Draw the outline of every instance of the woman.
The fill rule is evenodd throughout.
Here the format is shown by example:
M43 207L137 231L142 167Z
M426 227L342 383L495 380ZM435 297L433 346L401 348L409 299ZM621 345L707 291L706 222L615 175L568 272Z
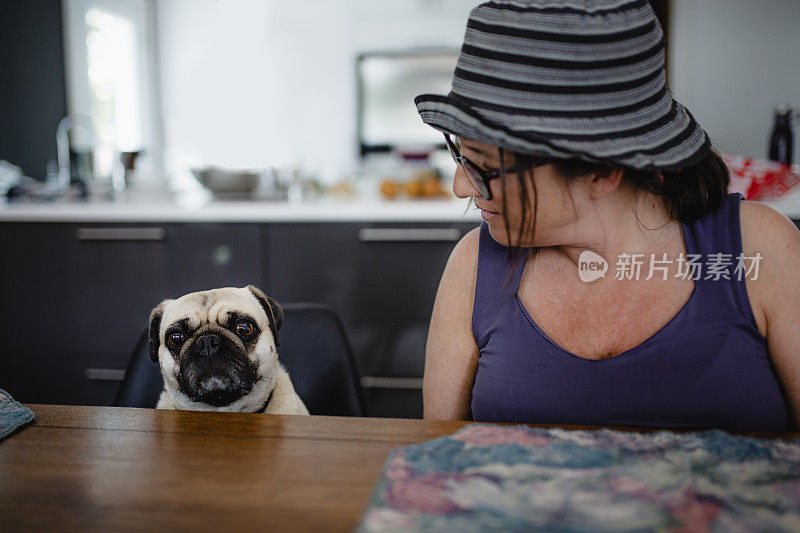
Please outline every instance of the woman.
M477 6L471 13L451 92L447 96L423 95L415 100L424 122L442 131L458 165L453 187L456 196L473 199L485 222L462 239L450 257L440 284L429 331L424 382L425 418L549 423L787 430L800 415L800 235L790 220L772 209L727 193L728 172L692 115L672 98L665 81L663 33L647 1L584 2L496 1Z

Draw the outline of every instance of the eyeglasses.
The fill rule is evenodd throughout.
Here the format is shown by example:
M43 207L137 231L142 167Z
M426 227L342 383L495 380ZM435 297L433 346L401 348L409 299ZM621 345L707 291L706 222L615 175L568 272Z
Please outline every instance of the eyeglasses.
M489 171L482 169L474 163L462 155L461 143L458 137L450 134L444 133L446 144L451 155L456 163L462 166L471 182L480 193L483 198L487 200L492 200L492 195L489 182L494 179L507 174L513 174L525 169L544 165L550 162L547 158L540 157L526 156L513 165L502 169L493 170Z

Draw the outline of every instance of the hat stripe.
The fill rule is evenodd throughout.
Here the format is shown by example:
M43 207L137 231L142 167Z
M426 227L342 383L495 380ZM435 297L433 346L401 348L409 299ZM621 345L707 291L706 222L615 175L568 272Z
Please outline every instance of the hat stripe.
M517 103L525 104L539 109L556 110L584 110L601 108L608 109L617 106L632 105L660 90L665 82L665 74L661 71L658 78L645 85L624 91L597 93L591 98L581 95L566 95L544 92L530 92L502 87L494 88L490 85L474 82L456 77L453 82L452 92L461 95L468 96L476 100L509 105Z
M484 48L495 50L512 50L516 53L526 56L535 56L553 59L577 59L584 62L595 61L613 60L617 58L629 56L634 51L638 51L658 43L661 36L654 33L647 35L621 41L592 44L560 43L550 43L543 41L486 33L471 28L466 30L465 43L471 44L475 43Z
M665 48L666 42L663 38L647 50L629 55L608 59L599 60L595 58L587 60L586 59L555 57L545 57L515 53L503 52L494 47L488 47L487 45L475 46L465 42L462 47L461 52L487 59L540 67L575 69L594 69L598 70L630 65L634 65L661 54Z
M418 105L421 116L426 123L435 123L447 132L480 141L495 144L497 139L502 139L500 145L504 148L523 153L528 143L521 139L514 136L505 136L502 128L498 128L479 119L448 103L424 102ZM558 158L569 158L572 154L568 151L561 150L543 140L540 150L536 153ZM466 133L460 133L464 126L468 127Z
M622 152L609 152L608 157L617 158L631 158L638 154L657 155L670 152L675 153L674 148L684 145L688 141L693 141L693 138L697 138L703 131L694 127L693 121L687 119L685 126L679 132L662 143L649 145L643 148L639 148ZM676 153L676 157L685 157L686 154ZM678 161L681 159L675 159L672 161Z
M683 136L688 136L692 132L685 129L689 124L689 119L684 115L678 119L670 121L666 134L649 131L650 135L643 135L636 137L629 136L613 139L594 136L592 138L576 140L567 138L558 138L553 135L547 135L548 142L555 146L568 150L572 149L594 154L600 157L625 157L637 153L657 153L681 142ZM542 134L537 131L511 130L518 137L535 142L541 142Z
M625 31L649 22L653 21L652 10L648 4L643 3L618 12L602 14L582 13L516 12L493 8L485 4L474 10L470 17L486 23L526 28L549 33L591 35L612 33L618 31Z
M545 41L482 32L471 28L465 32L465 44L473 44L485 49L497 51L510 51L515 54L525 57L533 56L554 59L578 60L584 64L595 61L606 61L627 57L634 53L647 49L658 43L662 36L653 33L646 35L624 40L604 43L549 43Z
M571 134L563 133L549 132L548 136L556 141L567 141L586 142L591 141L600 142L621 140L637 138L643 136L658 134L658 131L666 126L672 127L672 123L679 119L677 109L673 106L669 112L651 123L632 128L616 131L607 131L589 134L585 133Z
M651 34L656 26L655 20L626 30L592 34L574 34L525 29L517 25L501 25L485 23L477 16L470 19L467 24L467 28L476 30L491 34L509 36L551 42L578 44L591 44L614 43Z
M538 124L528 126L534 130L556 140L570 140L579 141L620 139L648 134L666 125L678 116L678 110L673 102L672 106L656 120L651 122L644 122L639 116L639 123L632 125L626 122L613 124L609 123L602 129L594 129L592 133L587 133L585 128L578 127L574 124L564 125L560 127L549 127ZM513 117L500 113L484 111L480 114L497 123L508 123L510 128L516 131L525 131L514 127Z
M531 5L528 3L515 1L501 2L495 0L486 3L485 6L497 9L525 13L531 12L560 14L573 13L582 15L587 13L594 14L605 14L623 12L634 6L640 6L646 0L624 0L615 3L605 2L594 8L589 8L580 3L572 2L554 2L544 5Z
M536 108L504 105L492 102L475 100L465 95L457 95L452 92L452 97L457 97L474 106L507 113L519 116L542 117L585 118L607 117L611 119L615 116L623 117L626 113L631 113L655 104L669 96L668 88L664 85L658 92L632 104L623 106L602 107L594 109L566 110L559 109L547 110ZM436 95L424 95L430 98Z
M662 69L657 69L639 78L604 84L584 84L580 85L572 84L540 84L528 83L510 79L504 79L473 72L457 67L454 74L462 79L492 86L515 90L547 93L551 95L560 94L570 95L587 94L592 94L616 91L630 90L642 87L661 77L663 73Z
M481 58L470 54L462 53L459 59L458 66L469 71L521 81L528 81L535 80L540 83L565 85L570 84L591 84L597 82L596 71L589 69L558 69L532 66L502 61L494 61L490 63ZM657 69L663 68L663 58L658 54L636 65L628 65L606 69L609 79L620 81L634 79L641 76L643 72L650 72Z

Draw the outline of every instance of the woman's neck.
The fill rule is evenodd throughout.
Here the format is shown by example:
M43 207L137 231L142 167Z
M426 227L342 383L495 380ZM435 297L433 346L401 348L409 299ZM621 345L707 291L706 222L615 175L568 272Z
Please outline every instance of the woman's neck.
M678 248L683 249L682 237L679 223L671 219L662 201L658 196L642 191L638 193L624 190L619 190L614 193L596 200L588 200L589 205L577 210L581 215L567 232L572 235L568 243L552 247L577 267L584 252L589 251L602 257L612 266L621 254L645 254L649 260L649 254L658 254L659 260L662 253L668 253Z

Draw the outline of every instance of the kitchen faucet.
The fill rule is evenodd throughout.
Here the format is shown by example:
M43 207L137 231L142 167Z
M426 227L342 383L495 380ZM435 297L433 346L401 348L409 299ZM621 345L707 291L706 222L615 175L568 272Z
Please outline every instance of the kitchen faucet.
M58 188L65 191L70 188L71 179L70 144L69 133L72 128L82 127L87 131L90 142L90 146L94 146L94 135L89 121L87 117L72 115L67 115L58 123L56 134L58 169Z

